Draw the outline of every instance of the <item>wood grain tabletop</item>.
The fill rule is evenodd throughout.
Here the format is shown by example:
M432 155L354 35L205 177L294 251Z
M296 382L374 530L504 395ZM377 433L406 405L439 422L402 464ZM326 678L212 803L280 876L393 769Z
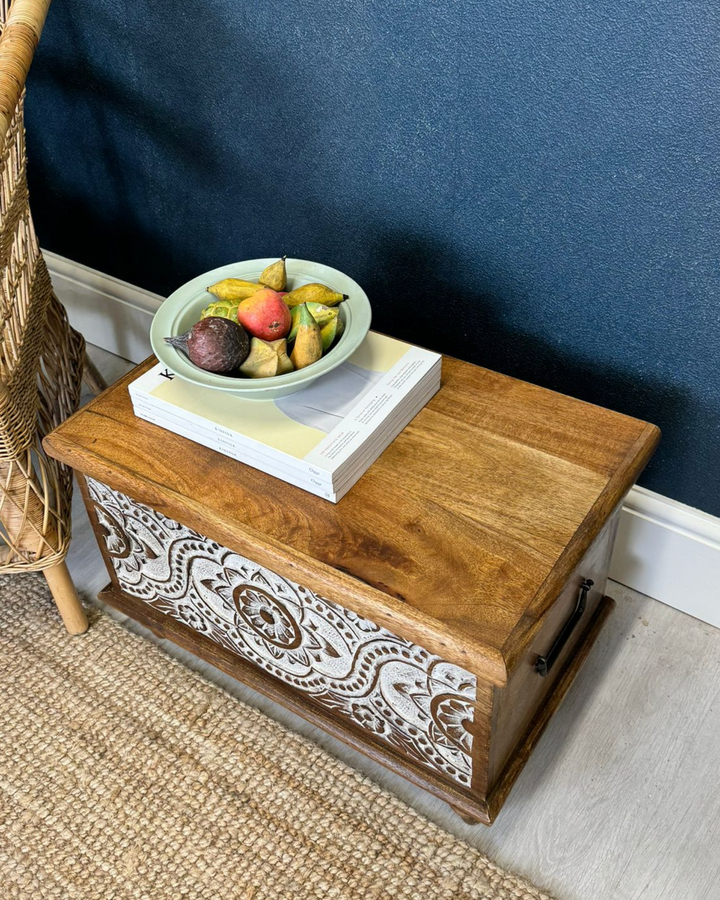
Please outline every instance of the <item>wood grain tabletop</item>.
M224 541L292 578L310 570L336 592L334 599L360 611L383 606L386 624L396 617L442 634L446 653L461 659L466 648L486 653L490 677L502 682L503 660L522 644L524 633L542 616L595 536L647 463L660 437L655 426L446 356L441 389L337 506L135 417L126 384L156 362L152 357L69 419L45 440L47 452L72 466L123 491L218 541Z

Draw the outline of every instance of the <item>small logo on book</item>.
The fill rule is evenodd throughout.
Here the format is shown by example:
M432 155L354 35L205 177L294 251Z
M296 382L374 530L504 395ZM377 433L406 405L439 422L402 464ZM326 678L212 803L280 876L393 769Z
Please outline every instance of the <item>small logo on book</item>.
M161 377L168 378L166 379L171 380L175 377L174 373L170 372L167 368L165 370L160 373Z

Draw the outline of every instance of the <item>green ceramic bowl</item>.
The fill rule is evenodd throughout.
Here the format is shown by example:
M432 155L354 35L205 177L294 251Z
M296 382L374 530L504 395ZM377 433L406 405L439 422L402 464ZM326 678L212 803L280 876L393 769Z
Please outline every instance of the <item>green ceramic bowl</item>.
M288 374L261 379L239 378L207 372L194 365L186 355L165 343L164 337L185 334L200 318L201 311L215 299L205 288L229 276L256 281L264 268L278 258L250 260L223 266L192 279L177 290L165 300L153 319L150 334L151 345L158 359L181 378L199 386L230 392L248 399L271 400L294 393L343 363L360 345L369 331L371 320L371 307L366 294L356 282L336 269L317 263L299 259L287 259L288 291L307 283L320 282L346 295L350 298L340 304L339 311L346 329L337 344L316 363Z

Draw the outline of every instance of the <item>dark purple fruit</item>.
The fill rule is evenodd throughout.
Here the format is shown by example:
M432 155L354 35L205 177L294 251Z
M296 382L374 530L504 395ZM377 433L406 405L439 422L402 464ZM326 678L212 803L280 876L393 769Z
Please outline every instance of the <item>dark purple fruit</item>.
M185 334L175 337L165 337L166 343L185 352L194 365L211 372L220 373L229 372L237 368L244 362L250 351L250 343L247 333L236 321L212 316L199 321Z

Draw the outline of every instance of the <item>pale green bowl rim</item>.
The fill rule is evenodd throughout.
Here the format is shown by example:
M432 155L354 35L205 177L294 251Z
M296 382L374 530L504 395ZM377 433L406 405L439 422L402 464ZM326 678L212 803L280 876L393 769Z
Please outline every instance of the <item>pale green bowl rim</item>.
M266 266L275 261L277 257L241 261L225 265L202 274L182 285L164 301L152 321L150 332L150 342L156 357L180 378L197 385L260 399L264 393L279 396L283 389L297 390L339 366L358 348L368 333L371 322L371 306L366 294L353 279L334 268L306 260L287 258L286 263L289 281L298 276L303 284L316 280L349 295L349 299L341 303L346 329L335 347L317 362L303 369L288 374L265 379L238 379L203 371L197 367L183 354L164 342L164 337L180 334L179 321L189 306L201 300L197 313L214 299L206 290L207 286L225 278L233 277L256 280ZM311 274L296 272L300 268L311 270Z

